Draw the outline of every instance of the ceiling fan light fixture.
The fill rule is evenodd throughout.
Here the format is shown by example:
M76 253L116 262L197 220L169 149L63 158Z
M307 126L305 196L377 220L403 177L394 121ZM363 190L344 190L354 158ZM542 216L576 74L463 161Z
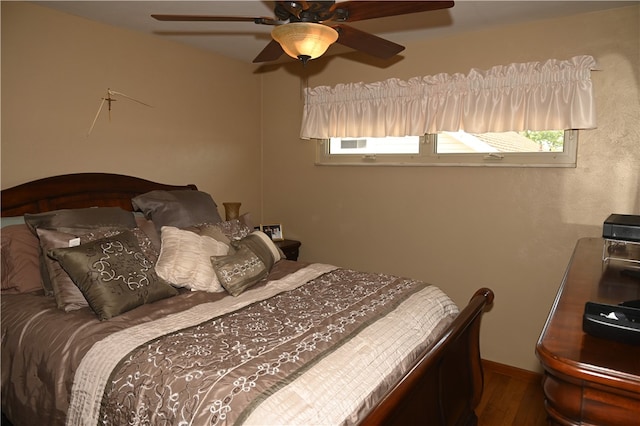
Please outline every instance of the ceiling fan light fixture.
M328 26L322 24L307 22L295 22L274 27L272 31L272 36L281 46L285 53L295 59L299 59L306 63L309 59L314 59L324 54L330 45L334 43L338 38L338 32L334 29Z

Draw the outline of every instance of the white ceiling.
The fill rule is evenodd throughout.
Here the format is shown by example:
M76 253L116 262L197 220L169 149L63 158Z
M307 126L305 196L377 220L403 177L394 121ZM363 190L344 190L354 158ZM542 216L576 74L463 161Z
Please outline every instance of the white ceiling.
M201 1L95 1L41 1L33 2L64 12L111 25L150 34L188 44L246 62L251 62L270 40L271 26L255 24L251 22L162 22L151 18L150 14L191 14L258 17L273 17L273 2L252 0L221 1L217 0ZM437 37L494 26L507 25L528 21L595 11L604 9L631 5L639 1L481 1L463 0L455 2L454 8L444 10L362 21L349 24L361 30L367 31L400 44L405 44L413 40ZM346 52L350 49L332 46L327 54Z

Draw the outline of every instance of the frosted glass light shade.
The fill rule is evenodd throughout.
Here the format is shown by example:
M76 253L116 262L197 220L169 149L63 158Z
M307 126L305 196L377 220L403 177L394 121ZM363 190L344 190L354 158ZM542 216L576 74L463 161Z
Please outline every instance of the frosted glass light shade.
M328 26L322 24L303 22L296 22L277 26L272 31L272 36L281 46L285 53L293 58L304 60L314 59L325 53L329 46L337 40L338 36L338 32L334 29Z

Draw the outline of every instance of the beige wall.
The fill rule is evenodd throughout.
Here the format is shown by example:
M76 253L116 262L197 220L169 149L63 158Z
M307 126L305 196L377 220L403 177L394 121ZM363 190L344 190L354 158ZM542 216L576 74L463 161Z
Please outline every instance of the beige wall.
M151 36L119 29L26 3L2 2L2 146L1 183L4 188L38 178L58 174L91 171L122 173L162 182L179 184L194 183L204 190L214 194L217 201L243 201L242 211L260 212L260 77L253 74L253 66ZM154 106L149 108L121 97L113 104L110 121L105 106L91 134L87 133L108 87Z
M451 38L409 45L402 61L387 67L363 64L353 56L309 63L306 69L295 63L264 74L263 97L265 169L264 189L265 220L283 223L284 235L302 239L301 260L326 262L367 270L403 274L439 285L463 305L478 287L487 286L496 292L495 306L483 321L482 352L485 358L531 370L540 369L533 351L577 238L600 235L603 220L612 212L640 214L640 113L639 96L640 8L634 7L465 34ZM594 55L602 70L592 72L597 104L598 129L579 132L578 166L574 169L422 167L314 167L314 144L298 139L302 105L300 89L308 79L309 87L356 81L374 82L392 77L403 78L447 72L467 72L472 68L486 69L498 64L568 58L582 54Z
M298 63L272 67L262 74L254 74L254 67L153 37L113 28L30 4L2 2L2 107L1 188L49 175L87 171L117 172L169 183L196 183L219 201L238 200L262 222L281 222L286 236L302 239L301 260L327 262L364 270L396 273L437 283L461 305L482 285L496 291L496 305L483 321L482 346L484 358L532 370L539 369L533 349L577 238L599 235L602 221L611 212L640 214L639 7L610 11L481 32L407 46L404 59L392 65L366 64L357 54L311 62L305 70ZM568 58L584 54L594 55L603 70L592 73L597 101L599 129L581 132L577 169L512 169L439 167L399 168L314 167L314 144L298 140L302 103L300 90L307 82L310 86L456 72L513 62ZM107 86L154 105L152 109L121 99L114 104L110 123L104 111L89 138L86 134Z

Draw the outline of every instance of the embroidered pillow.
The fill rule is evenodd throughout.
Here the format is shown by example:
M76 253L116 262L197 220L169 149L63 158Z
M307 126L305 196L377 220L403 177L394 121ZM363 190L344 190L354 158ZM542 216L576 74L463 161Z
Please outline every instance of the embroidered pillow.
M178 287L183 287L210 292L220 292L224 291L213 268L210 258L214 256L228 255L229 246L208 236L200 236L193 232L184 230L169 226L164 226L161 230L161 249L155 269L158 276Z
M44 263L56 303L58 308L68 312L89 306L83 294L63 268L60 263L51 257L45 256ZM62 232L38 228L37 232L43 253L56 248L68 248L72 240L77 240L77 244L84 244L99 239L116 235L123 230L110 228L84 229L66 229L70 232ZM130 231L134 234L142 252L151 262L155 262L158 255L147 235L137 227Z
M108 319L147 303L151 303L178 294L177 290L158 276L154 271L153 264L142 252L134 234L128 230L116 235L71 248L60 248L51 250L47 253L59 262L83 294L89 305L101 320Z
M146 235L156 254L156 258L160 251L161 245L160 235L159 235L153 222L153 221L147 219L140 213L135 213L135 220L138 228Z
M252 251L248 246L242 244L234 254L226 256L213 256L211 259L212 264L222 286L233 296L237 296L267 276L269 271L266 266L257 254Z
M24 217L25 222L33 234L37 236L37 228L55 230L65 232L74 232L78 229L84 230L105 228L116 229L132 229L136 227L134 214L119 207L90 207L92 208L62 209L34 214L25 214ZM45 295L52 296L53 292L52 284L49 276L47 272L46 261L46 252L41 252L40 259L40 267Z
M268 236L268 235L261 231L255 231L239 241L235 241L231 244L236 248L243 246L247 246L260 258L265 265L268 271L270 271L275 263L284 257L281 251Z

